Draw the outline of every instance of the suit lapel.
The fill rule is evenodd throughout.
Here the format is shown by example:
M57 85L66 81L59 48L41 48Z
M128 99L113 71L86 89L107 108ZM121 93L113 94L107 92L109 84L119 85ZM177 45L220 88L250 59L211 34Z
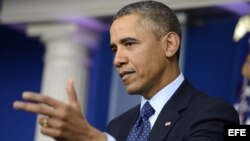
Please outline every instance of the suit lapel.
M164 140L165 136L167 136L167 135L169 132L171 128L180 117L180 115L176 112L169 109L169 111L168 112L164 112L158 116L157 120L153 127L149 136L148 141L160 141Z
M188 106L188 104L190 100L192 95L191 92L193 90L191 86L187 81L188 80L184 80L184 81L174 94L165 105L159 115L153 127L149 136L148 141L161 141L165 139L169 132L178 120L179 119L181 118L181 111L185 110Z

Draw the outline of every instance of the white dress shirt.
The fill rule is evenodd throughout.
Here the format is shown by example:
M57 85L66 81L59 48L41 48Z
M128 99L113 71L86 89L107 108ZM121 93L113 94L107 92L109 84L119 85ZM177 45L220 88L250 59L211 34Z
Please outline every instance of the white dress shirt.
M154 108L155 112L149 119L151 126L151 130L153 126L162 109L164 106L172 96L174 93L184 80L184 77L182 73L175 79L175 80L168 85L166 86L158 92L149 100L145 99L143 96L141 99L140 109L147 101L149 101L150 105ZM105 133L107 137L107 141L117 141L112 136L107 133Z

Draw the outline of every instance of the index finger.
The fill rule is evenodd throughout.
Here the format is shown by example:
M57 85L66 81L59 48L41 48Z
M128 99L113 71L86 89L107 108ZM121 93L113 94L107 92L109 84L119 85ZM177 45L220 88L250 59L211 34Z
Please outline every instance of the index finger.
M54 112L55 113L52 108L47 106L43 104L37 103L31 103L19 101L15 101L13 104L14 109L27 111L28 112L37 113L35 114L40 114L48 116L54 116Z
M22 96L23 98L23 99L27 100L31 102L41 103L52 107L55 108L60 107L64 105L64 103L51 97L47 96L46 95L33 92L24 92Z

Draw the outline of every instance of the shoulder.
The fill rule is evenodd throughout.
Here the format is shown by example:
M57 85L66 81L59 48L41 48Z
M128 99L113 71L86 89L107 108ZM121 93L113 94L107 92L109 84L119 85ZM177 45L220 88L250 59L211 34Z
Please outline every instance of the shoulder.
M201 119L205 120L206 119L229 120L228 121L238 122L238 117L239 117L237 112L231 103L228 102L221 98L217 97L210 96L207 94L195 88L186 80L185 80L176 94L176 95L174 99L175 101L177 100L179 102L175 102L175 106L179 105L183 105L178 109L182 109L184 115L189 115L191 120L193 121Z
M223 129L226 124L239 124L239 118L238 114L233 105L221 98L215 97L210 96L203 92L196 89L190 85L187 87L189 91L185 93L180 94L185 100L180 100L186 104L185 108L182 108L179 112L181 118L178 121L175 126L176 131L178 130L182 130L184 134L183 135L184 138L192 140L198 140L196 139L202 140L210 138L215 141L219 140L223 140Z
M113 119L109 122L108 127L108 132L118 132L120 128L121 129L123 126L124 128L124 124L127 124L133 121L139 113L140 105L138 105L130 109L124 113Z
M200 91L196 91L193 96L192 100L191 101L191 105L196 106L200 106L198 107L204 110L207 109L211 109L215 111L219 111L221 110L225 112L230 111L234 113L235 114L237 114L237 112L231 103L228 102L221 98L213 96L210 96L205 93Z
M219 122L217 123L221 122L224 124L239 124L239 117L238 113L231 103L228 102L223 99L218 97L210 96L207 94L201 91L199 91L195 89L193 92L193 93L190 100L189 105L186 111L185 111L187 115L191 114L192 116L189 118L193 120L194 121L207 123L203 121L213 121L214 123Z
M131 115L133 115L137 113L139 111L140 105L139 104L133 107L127 111L123 113L115 118L111 120L109 124L114 124L118 122L119 124L119 122L129 120L127 119L131 118Z
M204 110L203 108L211 108L215 110L221 110L219 109L227 110L227 109L232 111L235 112L237 112L236 111L232 104L228 102L221 98L213 96L211 96L204 92L199 90L194 87L186 80L185 84L183 85L186 85L185 88L185 90L188 90L182 93L184 93L190 96L183 96L188 99L189 99L189 106L193 106Z

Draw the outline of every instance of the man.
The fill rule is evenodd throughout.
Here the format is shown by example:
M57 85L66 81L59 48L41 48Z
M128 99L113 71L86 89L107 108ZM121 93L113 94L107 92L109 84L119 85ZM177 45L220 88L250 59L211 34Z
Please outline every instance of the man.
M180 25L174 12L168 7L162 3L151 1L145 1L131 4L122 8L114 18L113 22L110 29L111 42L111 48L115 54L114 63L121 78L129 94L138 94L142 96L141 103L135 107L111 121L108 127L108 133L103 133L91 126L81 114L79 106L73 86L73 82L69 81L67 87L70 103L69 105L48 97L30 92L23 94L23 98L36 103L14 102L14 108L41 114L46 116L39 119L39 123L42 125L41 132L58 140L77 141L103 141L108 140L127 141L137 141L141 140L158 141L223 141L223 126L226 124L239 124L238 114L232 106L222 101L209 97L193 88L180 71L178 63L180 50L181 34Z

